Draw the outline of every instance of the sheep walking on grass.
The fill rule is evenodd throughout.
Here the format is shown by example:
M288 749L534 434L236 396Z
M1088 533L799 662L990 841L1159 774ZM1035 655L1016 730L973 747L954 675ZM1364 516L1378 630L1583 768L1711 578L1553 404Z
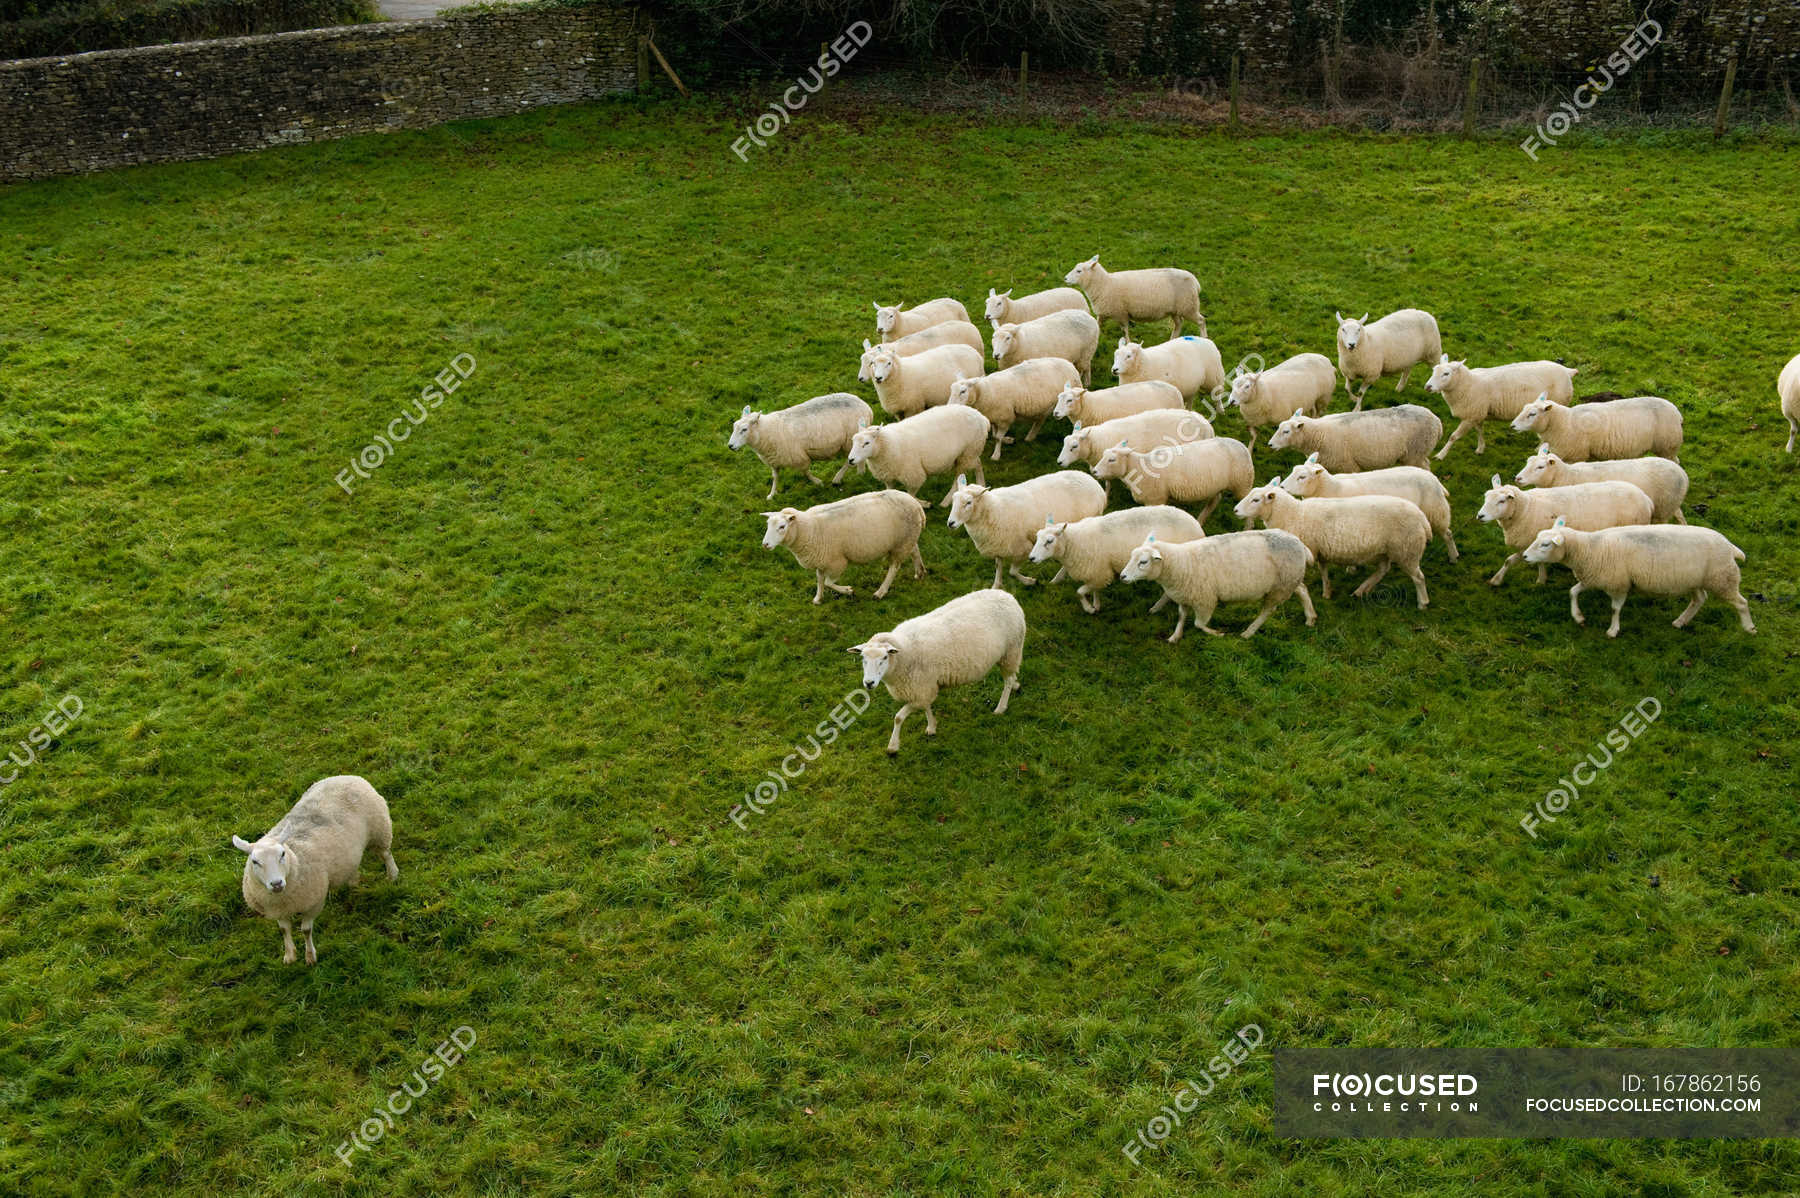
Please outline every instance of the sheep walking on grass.
M1185 401L1191 401L1201 393L1212 393L1224 384L1225 373L1220 352L1215 344L1206 338L1189 335L1176 338L1156 346L1147 346L1123 340L1116 348L1113 369L1115 375L1124 385L1156 379L1176 386Z
M951 386L948 405L967 405L982 413L993 424L994 441L992 460L999 461L1003 444L1013 440L1007 434L1014 422L1025 421L1031 425L1024 440L1035 440L1044 423L1052 414L1063 388L1079 384L1079 372L1073 364L1060 357L1029 359L983 377L961 379Z
M392 854L392 824L387 804L367 780L357 776L332 776L312 784L282 819L254 843L233 834L231 844L247 856L241 890L251 910L276 922L283 932L283 963L292 964L297 956L291 928L297 919L304 937L306 964L317 963L312 929L331 889L355 882L366 849L373 847L380 855L390 882L400 874Z
M1091 383L1092 361L1098 347L1100 333L1097 321L1087 311L1070 309L1057 311L1023 323L1004 323L995 327L992 334L992 351L996 365L1003 369L1031 359L1047 357L1061 358L1073 364L1079 371L1083 387Z
M994 329L1005 323L1023 323L1058 311L1073 310L1088 312L1088 302L1081 292L1071 287L1059 287L1038 292L1014 299L1011 288L1004 292L997 292L991 287L985 302L984 314Z
M1561 518L1577 530L1590 531L1624 525L1649 524L1653 517L1654 504L1642 490L1627 482L1607 481L1527 490L1503 484L1498 474L1494 474L1478 515L1480 522L1499 524L1507 546L1515 550L1489 581L1494 587L1501 584L1509 569L1520 560L1539 532ZM1547 566L1539 564L1538 584L1546 582Z
M1205 536L1199 521L1180 508L1164 505L1124 509L1062 524L1049 519L1038 533L1028 559L1034 563L1056 560L1062 565L1052 583L1066 576L1078 583L1076 593L1083 610L1093 615L1099 610L1098 592L1110 585L1136 548L1150 537L1166 544L1182 543ZM1151 611L1159 610L1167 598L1166 594Z
M889 570L872 597L879 600L887 593L903 561L912 559L915 579L924 577L924 566L917 542L925 523L924 502L902 492L884 489L801 510L790 508L764 513L767 523L762 545L768 550L786 546L801 566L815 571L814 605L822 603L826 588L840 595L853 595L852 588L836 582L847 566L886 559Z
M1735 608L1744 632L1756 632L1747 601L1741 593L1739 564L1745 553L1715 530L1689 525L1644 525L1585 532L1569 527L1560 519L1538 534L1523 556L1533 564L1561 563L1570 566L1577 580L1570 592L1571 616L1578 625L1584 623L1578 596L1586 589L1604 590L1612 601L1612 618L1606 635L1618 636L1622 608L1633 588L1652 595L1687 595L1691 602L1672 623L1675 628L1686 627L1709 596L1717 596Z
M1464 361L1453 361L1443 354L1425 384L1426 391L1442 395L1459 422L1435 457L1441 461L1456 441L1473 428L1477 436L1476 454L1485 453L1484 422L1515 419L1525 406L1541 395L1564 407L1573 402L1573 379L1579 370L1544 360L1470 369Z
M1212 425L1198 413L1179 407L1154 409L1088 426L1078 423L1064 440L1057 464L1065 468L1080 465L1095 466L1109 448L1122 444L1141 451L1152 451L1158 446L1171 446L1211 438L1215 435ZM1110 479L1101 481L1110 501Z
M860 428L853 439L848 460L850 466L865 469L885 486L898 485L915 497L927 478L937 475L974 473L979 481L986 481L981 458L990 429L987 419L974 409L960 406L929 409L894 423ZM942 504L948 507L951 493L946 493Z
M1121 325L1124 340L1131 339L1131 320L1171 320L1171 339L1181 334L1183 320L1194 320L1202 337L1206 335L1206 323L1199 306L1200 283L1191 272L1176 268L1148 268L1108 273L1096 255L1070 269L1064 282L1080 287L1085 293L1096 317L1102 321L1111 320Z
M1396 564L1414 581L1419 610L1428 606L1426 582L1420 564L1431 535L1430 524L1420 509L1409 501L1388 495L1366 495L1342 498L1297 499L1281 488L1279 475L1267 485L1254 490L1234 508L1237 516L1247 523L1258 518L1268 527L1294 533L1313 554L1319 566L1323 597L1331 598L1328 565L1358 566L1379 563L1379 567L1352 594L1358 598L1370 592Z
M1172 545L1151 537L1135 549L1120 573L1121 581L1151 580L1161 583L1166 596L1178 604L1178 622L1167 642L1179 643L1190 613L1197 628L1213 636L1225 635L1209 625L1219 602L1261 601L1262 607L1251 624L1240 634L1245 640L1253 636L1277 607L1297 592L1309 627L1316 625L1317 614L1304 583L1304 573L1315 557L1300 539L1281 530L1256 530L1223 534Z
M809 481L823 486L822 481L812 473L812 463L846 455L858 428L872 419L872 410L864 400L848 392L820 396L772 413L759 413L746 406L732 428L727 447L733 450L749 447L762 463L771 469L772 480L767 499L777 494L780 468L800 469ZM849 467L848 460L831 480L834 485L840 483Z
M1203 525L1227 490L1235 496L1246 496L1254 485L1254 468L1249 448L1233 438L1214 438L1171 445L1158 445L1142 452L1122 443L1107 450L1091 470L1101 482L1122 477L1137 503L1147 505L1205 503L1197 518Z
M1400 466L1371 471L1337 474L1330 472L1313 455L1292 470L1281 486L1291 494L1301 499L1321 497L1341 498L1359 495L1383 494L1409 500L1425 514L1434 535L1444 541L1449 560L1455 562L1459 556L1452 529L1452 517L1447 488L1429 470L1417 467Z
M949 344L921 351L909 356L901 356L891 346L878 348L869 363L869 371L882 409L899 420L930 408L944 405L955 382L964 378L983 376L985 367L981 351L961 344Z
M1347 392L1354 400L1354 410L1360 411L1367 391L1384 376L1399 374L1396 391L1402 391L1413 367L1438 360L1442 354L1442 343L1435 318L1429 312L1410 308L1396 311L1370 323L1366 312L1361 319L1347 319L1336 312L1338 365L1346 381Z
M933 705L943 687L970 684L982 680L998 665L1003 675L1003 690L994 714L1005 714L1011 694L1018 690L1026 628L1025 613L1015 598L1003 590L988 589L964 595L848 649L862 658L864 689L883 684L900 704L887 750L891 756L899 751L901 726L912 711L924 710L928 737L937 734Z
M1789 426L1790 432L1785 452L1794 453L1796 437L1800 435L1800 355L1796 355L1781 371L1778 381L1778 392L1782 414Z
M896 340L938 324L954 321L972 324L968 312L961 302L949 297L940 297L908 309L902 304L885 306L873 302L876 315L876 335L879 340L889 341Z
M1660 397L1642 396L1587 403L1566 407L1551 402L1547 396L1543 395L1524 407L1512 423L1514 431L1533 432L1565 461L1579 462L1597 459L1624 459L1651 453L1676 461L1683 439L1683 418L1675 405Z
M947 524L953 529L965 526L980 555L995 561L994 589L1003 587L1002 568L1029 587L1037 579L1023 575L1017 567L1030 556L1038 529L1043 522L1065 522L1095 516L1105 510L1105 495L1099 483L1080 471L1063 471L1039 476L1013 486L993 488L971 484L959 477L953 493Z
M1529 458L1513 480L1520 485L1547 488L1594 482L1619 481L1635 485L1651 498L1653 506L1652 521L1686 524L1682 509L1690 484L1686 471L1677 463L1665 458L1653 456L1572 463L1564 461L1545 444L1540 444L1536 453Z
M1249 430L1249 445L1254 448L1258 427L1278 423L1298 409L1313 417L1323 415L1335 389L1336 372L1329 359L1318 353L1302 353L1261 371L1238 373L1233 380L1227 404L1237 406Z
M1313 418L1298 410L1278 426L1268 442L1269 449L1291 448L1305 454L1313 454L1334 474L1377 470L1399 464L1427 468L1430 453L1444 430L1438 416L1422 406L1407 404L1383 409L1339 413Z
M965 345L979 353L985 353L985 344L977 326L966 322L952 321L933 326L896 340L873 344L865 337L857 376L859 381L871 381L873 360L884 349L892 350L899 357L909 357L925 351L947 345Z
M1161 409L1185 410L1185 401L1180 391L1170 383L1158 380L1146 380L1103 389L1087 389L1083 386L1065 387L1059 395L1053 414L1059 418L1068 418L1078 425L1091 426L1128 416Z

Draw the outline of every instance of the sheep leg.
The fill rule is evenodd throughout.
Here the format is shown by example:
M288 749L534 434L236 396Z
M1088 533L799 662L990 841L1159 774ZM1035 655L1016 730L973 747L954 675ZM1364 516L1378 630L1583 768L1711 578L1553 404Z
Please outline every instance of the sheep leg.
M914 569L914 575L915 579L923 578L925 573L925 568L919 548L918 548L916 541L912 550L912 557Z
M995 574L990 589L1005 589L1003 585L1003 576L1004 562L1000 559L996 558Z
M1096 614L1100 605L1091 588L1086 584L1081 584L1077 589L1076 593L1083 610L1089 614Z
M1120 323L1122 324L1123 334L1121 340L1128 342L1131 340L1130 324L1129 316L1121 317Z
M389 881L396 881L399 875L398 867L391 852L391 848L384 848L381 853L386 875Z
M1263 625L1273 610L1288 598L1291 592L1284 593L1278 590L1270 593L1258 614L1251 624L1239 634L1244 639L1250 639Z
M1057 574L1049 581L1053 585L1062 581L1067 575L1066 567L1059 567Z
M1169 644L1178 644L1182 637L1188 615L1187 608L1183 605L1178 603L1178 622L1172 634L1166 639Z
M283 934L284 951L282 960L284 964L293 964L297 958L296 948L292 935L291 921L287 920L277 920L278 924Z
M1174 339L1180 335L1182 319L1179 315L1171 315L1171 327L1170 340Z
M1040 418L1028 431L1025 438L1028 443L1036 440L1045 421Z
M1008 439L1005 435L1007 426L1002 428L996 428L993 432L993 448L991 460L998 461L1001 455L1002 447Z
M1256 442L1257 431L1256 426L1248 426L1249 438L1247 448L1254 449Z
M309 966L316 964L317 956L313 936L313 920L309 918L302 921L301 928L304 937L305 961Z
M839 485L850 468L848 457L844 463L835 474L831 480L833 485Z
M1571 614L1574 622L1580 625L1585 623L1579 604L1579 596L1584 589L1583 584L1578 582L1571 587L1569 594Z
M1296 585L1296 590L1301 602L1305 618L1305 622L1308 627L1316 626L1317 614L1309 593L1303 582Z
M1683 628L1688 624L1704 603L1707 597L1707 592L1703 589L1696 589L1687 608L1673 621L1673 628Z
M1484 426L1482 422L1477 422L1476 429L1477 439L1477 443L1475 452L1479 455L1485 453L1485 445Z
M1000 715L1006 712L1012 693L1018 689L1019 684L1016 672L1004 676L1002 694L994 714Z
M1791 453L1794 451L1796 436L1800 434L1800 421L1789 419L1790 435L1786 445L1786 452Z
M1538 563L1538 571L1537 584L1541 586L1547 582L1547 563Z
M1441 531L1446 547L1448 558L1451 562L1457 561L1460 555L1454 540L1452 530L1447 522Z
M976 477L977 485L986 486L984 467L977 452L973 467Z
M1408 564L1403 564L1403 567L1414 582L1417 596L1418 610L1425 610L1429 602L1425 578L1419 564L1415 562Z
M1612 619L1607 632L1608 638L1616 638L1620 630L1620 614L1629 594L1629 587L1626 591L1616 594L1609 593L1612 603Z
M893 730L887 748L888 755L897 754L900 744L901 727L908 716L913 712L914 708L912 704L903 704L893 718Z
M1215 494L1200 513L1197 518L1198 522L1203 525L1215 510L1220 501L1220 495Z
M933 704L925 704L924 712L926 717L926 727L925 732L927 736L935 736L937 731L937 726L934 713Z
M1450 450L1452 446L1472 428L1477 432L1478 440L1477 452L1483 452L1480 425L1479 421L1466 419L1461 421L1457 427L1449 436L1443 446L1435 456L1437 460L1443 460Z
M1009 576L1019 579L1024 585L1029 586L1035 585L1037 580L1035 578L1026 576L1020 572L1016 563L1012 563L1008 567Z
M1684 514L1680 508L1677 508L1673 515L1673 522L1679 524L1687 524Z
M1165 590L1162 595L1153 605L1149 610L1149 614L1154 614L1162 609L1170 600L1170 594Z
M771 475L772 477L771 488L766 498L773 499L777 493L779 478L778 468L771 467Z
M828 578L822 570L816 570L818 585L815 594L814 604L818 605L822 601L824 588L828 588L839 595L853 595L853 588L846 586L841 586L832 579Z
M1353 597L1359 598L1364 596L1376 586L1390 569L1392 565L1391 559L1384 559L1378 569L1353 591Z
M1331 588L1329 578L1328 569L1322 559L1319 563L1319 567L1322 590L1322 597L1328 601L1331 597Z
M804 470L804 476L808 481L818 485L824 485L823 481L815 475L810 464Z
M884 598L900 568L902 559L893 557L890 561L888 570L882 582L872 596L876 599Z
M1523 551L1512 554L1506 558L1498 572L1488 580L1491 585L1499 587L1510 568L1523 559Z
M1745 632L1754 634L1755 628L1747 602L1739 590L1734 588L1731 595L1721 595L1737 612L1741 626Z

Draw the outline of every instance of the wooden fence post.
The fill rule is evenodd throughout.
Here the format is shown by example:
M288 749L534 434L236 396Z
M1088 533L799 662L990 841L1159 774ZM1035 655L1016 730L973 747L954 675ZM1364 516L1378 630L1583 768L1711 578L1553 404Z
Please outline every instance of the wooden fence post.
M1237 129L1240 123L1239 112L1240 86L1240 52L1234 51L1230 66L1229 87L1229 122L1232 129Z
M1471 59L1463 115L1462 136L1465 141L1474 137L1478 104L1479 73L1481 60L1478 55Z
M1713 129L1713 136L1715 140L1721 139L1725 132L1728 120L1736 66L1736 53L1734 49L1727 65Z
M1028 51L1021 50L1017 87L1017 99L1021 109L1026 104L1028 84L1028 66L1029 58Z

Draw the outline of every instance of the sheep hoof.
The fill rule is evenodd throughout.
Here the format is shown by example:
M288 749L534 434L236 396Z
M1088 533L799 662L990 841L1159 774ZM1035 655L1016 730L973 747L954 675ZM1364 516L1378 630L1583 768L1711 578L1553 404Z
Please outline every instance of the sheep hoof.
M297 958L297 954L295 948L289 947L284 952L282 959L283 964L294 964Z

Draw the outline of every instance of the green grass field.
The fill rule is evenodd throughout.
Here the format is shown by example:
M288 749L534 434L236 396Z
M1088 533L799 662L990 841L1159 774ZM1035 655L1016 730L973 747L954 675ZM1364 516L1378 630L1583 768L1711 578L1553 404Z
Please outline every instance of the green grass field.
M1716 1046L1796 1041L1796 464L1784 454L1773 379L1800 344L1791 256L1800 236L1792 145L1666 142L1561 147L1534 165L1510 142L1227 135L1138 126L986 126L945 118L846 122L808 112L744 166L727 149L740 127L702 110L621 105L0 190L0 512L6 532L4 740L20 742L65 694L83 713L0 797L0 1191L27 1193L1199 1194L1709 1195L1800 1192L1800 1156L1789 1141L1284 1141L1271 1133L1270 1050L1298 1044ZM1689 515L1742 545L1756 637L1716 601L1678 632L1679 600L1632 599L1618 641L1567 617L1567 574L1490 588L1501 536L1473 519L1490 472L1514 473L1532 443L1501 428L1445 462L1464 560L1427 553L1432 607L1416 612L1403 578L1363 602L1339 591L1310 631L1290 603L1255 638L1162 643L1149 588L1115 587L1088 618L1067 586L1030 590L1023 689L996 719L997 679L945 695L935 739L915 717L893 762L885 693L746 831L726 816L860 680L847 646L981 584L992 571L933 510L922 581L812 607L810 575L759 546L767 471L724 447L733 415L855 385L871 302L1046 286L1096 250L1112 264L1191 267L1225 361L1331 348L1333 309L1432 308L1451 351L1478 364L1557 355L1580 367L1579 390L1664 394L1686 412ZM402 875L332 899L318 925L319 965L281 966L279 930L246 911L230 835L258 836L319 776L366 774L391 802ZM1139 1167L1120 1150L1239 1026L1258 1023L1268 1042ZM1663 715L1535 841L1519 819L1644 696ZM333 480L461 352L477 367L369 479ZM334 1152L459 1027L477 1043L366 1151ZM1052 468L1060 430L989 470L1003 484ZM803 506L838 494L790 479L781 499ZM1257 448L1263 477L1296 459Z

